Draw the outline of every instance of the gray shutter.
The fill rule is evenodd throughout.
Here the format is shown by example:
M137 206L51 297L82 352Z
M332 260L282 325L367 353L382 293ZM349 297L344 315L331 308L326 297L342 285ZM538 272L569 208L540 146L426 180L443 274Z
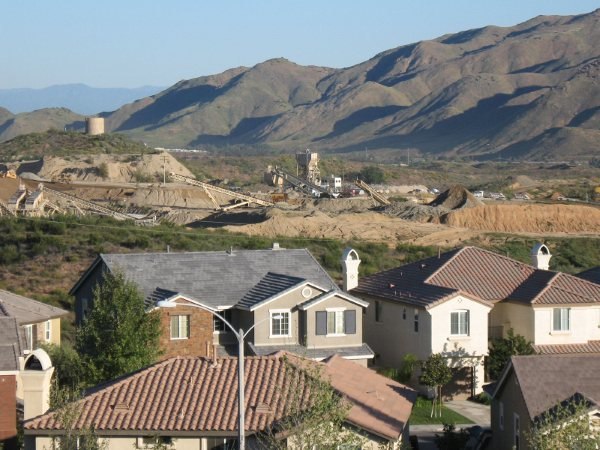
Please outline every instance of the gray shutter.
M344 313L344 333L347 334L356 334L356 311L354 310L345 310Z
M316 335L326 335L327 333L327 312L325 311L317 311L316 314Z

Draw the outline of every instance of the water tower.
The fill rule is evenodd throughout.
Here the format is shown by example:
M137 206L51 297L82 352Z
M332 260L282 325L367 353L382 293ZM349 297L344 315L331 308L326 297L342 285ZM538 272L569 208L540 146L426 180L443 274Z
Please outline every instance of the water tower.
M87 117L86 120L86 133L89 135L100 135L105 133L105 127L104 118L98 117Z

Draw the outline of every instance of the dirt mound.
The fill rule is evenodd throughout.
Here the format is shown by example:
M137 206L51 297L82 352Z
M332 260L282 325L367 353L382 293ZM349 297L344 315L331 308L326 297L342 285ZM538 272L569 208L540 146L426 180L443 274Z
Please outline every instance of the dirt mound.
M441 206L450 210L475 207L484 205L476 198L464 187L460 185L456 185L443 192L433 201L428 205L433 206Z
M385 207L382 211L385 214L400 218L401 219L425 223L426 222L432 222L439 223L440 217L448 213L450 210L442 206L419 205L412 202L397 202Z
M560 204L554 205L529 204L523 205L499 204L489 204L484 208L462 209L458 211L453 211L445 217L444 223L451 226L468 228L472 230L481 230L499 232L556 233L600 233L600 208L580 205L564 205Z
M159 154L131 155L114 155L108 154L72 156L65 158L54 156L46 157L33 163L26 163L19 168L18 172L25 171L31 172L44 179L74 182L78 181L93 182L151 182L162 181L163 175L163 162L165 165L167 174L172 171L187 176L194 177L189 170L168 153L164 152Z

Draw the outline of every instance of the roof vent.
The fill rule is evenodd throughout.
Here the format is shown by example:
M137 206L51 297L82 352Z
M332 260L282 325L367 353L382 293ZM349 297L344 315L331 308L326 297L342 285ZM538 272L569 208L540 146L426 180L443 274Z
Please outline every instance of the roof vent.
M280 248L280 244L277 242L273 242L272 246L272 250L279 250Z
M114 412L128 412L129 410L129 405L125 402L118 402L112 406Z
M264 403L260 403L254 406L255 413L260 414L271 414L272 412L270 406Z

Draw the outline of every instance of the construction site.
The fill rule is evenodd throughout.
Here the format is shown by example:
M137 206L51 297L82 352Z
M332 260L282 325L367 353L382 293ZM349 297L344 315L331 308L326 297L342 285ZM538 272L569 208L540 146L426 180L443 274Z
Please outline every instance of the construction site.
M532 202L483 201L459 185L434 196L426 186L372 186L361 180L344 180L335 174L322 175L319 166L319 154L306 150L295 154L296 172L269 165L264 172L264 188L250 192L197 180L189 170L168 153L146 155L137 159L100 155L92 161L53 157L0 169L0 214L13 216L44 217L60 214L109 216L117 220L128 220L144 226L167 222L189 227L220 228L252 235L374 240L392 244L401 240L421 245L456 245L476 234L492 231L529 234L558 234L597 235L600 231L600 209L591 205L567 204L544 204ZM140 168L155 175L153 182L139 181Z

